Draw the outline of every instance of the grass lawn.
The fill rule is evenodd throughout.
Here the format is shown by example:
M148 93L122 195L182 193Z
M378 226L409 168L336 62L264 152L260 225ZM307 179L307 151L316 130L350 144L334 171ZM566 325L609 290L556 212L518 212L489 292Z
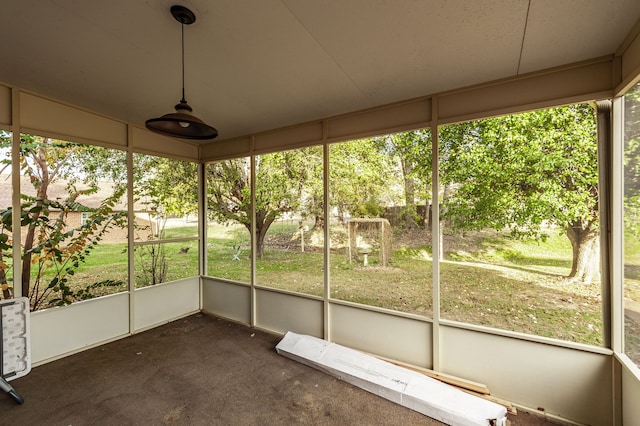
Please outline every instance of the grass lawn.
M119 292L127 290L128 274L128 256L126 243L97 244L86 258L86 262L81 264L72 276L68 276L69 286L76 290L91 286L95 283L105 282L105 285L94 286L87 291L95 297ZM167 262L167 270L163 281L170 281L198 274L198 252L197 241L188 241L184 242L165 243L161 245ZM136 264L136 287L143 287L150 284L152 280L150 274L151 262L150 249L158 250L159 245L144 245L136 248L135 260ZM166 231L165 239L194 237L194 226L170 228ZM40 286L40 292L56 276L53 267L43 275L43 282ZM58 297L60 292L49 290L47 300ZM33 265L32 270L32 285L38 273ZM38 308L45 308L44 304Z
M480 232L470 236L474 248L470 252L452 251L450 255L453 260L442 264L441 283L443 305L441 309L443 317L478 324L531 334L596 345L603 345L602 303L600 282L587 285L566 280L571 268L571 248L567 238L555 232L544 242L517 240L491 232ZM455 241L449 241L453 248L461 245ZM456 235L452 240L462 238Z
M447 255L440 268L441 316L446 319L589 344L603 345L602 310L599 282L589 285L572 283L565 278L571 267L571 248L565 237L553 233L545 243L515 240L493 232L479 232L464 236L445 236L444 248ZM429 233L414 232L408 237L396 237L392 261L390 267L378 267L374 255L372 266L364 267L348 263L345 249L332 249L330 263L330 290L332 298L430 317L432 310L432 267ZM323 254L319 248L301 253L295 244L283 248L282 241L290 241L291 235L278 239L273 233L276 248L270 248L268 239L264 258L256 261L257 284L318 296L323 294ZM248 233L244 229L235 234L232 228L219 229L223 238L215 238L216 230L209 232L209 275L248 282L250 268ZM247 244L239 261L232 261L233 244Z
M97 286L88 291L95 297L115 293L126 290L126 283L128 279L128 260L126 251L128 247L123 243L121 244L99 244L94 247L86 258L86 263L80 265L72 276L68 276L68 284L72 289L77 290L99 282L104 282L108 284L102 286ZM52 268L42 276L41 292L47 285L55 276L54 269ZM60 292L48 290L46 301L55 298L60 297ZM32 286L37 272L34 265L31 272L32 280ZM38 307L41 309L46 307L46 302Z

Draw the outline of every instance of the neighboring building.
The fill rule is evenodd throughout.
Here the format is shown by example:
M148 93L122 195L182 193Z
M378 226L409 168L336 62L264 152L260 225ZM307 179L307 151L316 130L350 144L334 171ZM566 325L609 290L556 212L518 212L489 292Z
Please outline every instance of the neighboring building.
M152 212L146 210L144 203L139 201L134 207L134 212L136 224L136 239L146 240L157 233L157 225ZM91 209L98 208L103 201L113 195L114 184L110 182L98 182L99 188L95 193L80 195L76 201L80 204ZM11 175L0 174L0 212L10 207L12 203L12 188ZM47 193L48 199L63 201L68 198L67 181L57 180L50 184ZM91 219L91 212L75 211L68 211L65 221L68 229L76 229ZM102 238L102 242L111 243L122 243L127 241L128 229L115 226L111 228ZM20 181L21 194L34 197L36 193L34 188L27 176L21 176ZM126 194L113 207L114 213L127 211L127 199ZM26 234L26 226L21 233L23 244ZM52 215L60 212L53 209L51 209ZM83 189L82 184L77 184L78 189Z

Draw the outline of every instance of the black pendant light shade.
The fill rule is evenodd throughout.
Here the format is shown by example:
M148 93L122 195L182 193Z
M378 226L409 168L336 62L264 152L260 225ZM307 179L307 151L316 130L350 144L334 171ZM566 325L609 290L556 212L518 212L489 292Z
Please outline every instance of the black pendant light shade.
M147 120L145 124L148 129L157 133L173 137L195 140L207 140L212 139L218 136L218 131L193 115L192 110L185 99L184 92L184 24L189 25L195 22L195 15L188 9L182 6L171 6L171 13L176 20L181 23L182 31L182 98L179 103L175 107L176 112L167 114L160 117Z
M155 132L162 134L185 139L202 140L212 139L219 135L216 129L208 125L192 114L192 109L183 98L180 103L175 106L176 112L163 115L162 117L150 119L146 121L146 127Z

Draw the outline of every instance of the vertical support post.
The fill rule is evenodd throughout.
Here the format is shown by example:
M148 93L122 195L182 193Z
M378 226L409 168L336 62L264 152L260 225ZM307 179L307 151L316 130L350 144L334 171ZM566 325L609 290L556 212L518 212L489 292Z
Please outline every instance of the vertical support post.
M207 249L207 243L208 239L207 232L207 195L206 165L200 162L197 164L198 184L198 231L199 239L198 250L199 266L199 309L203 310L203 281L202 276L206 275L208 270Z
M386 248L385 231L386 231L385 226L385 222L381 220L380 225L380 233L379 237L380 243L380 250L381 254L382 266L384 267L388 266L387 252ZM366 261L366 256L365 259Z
M133 140L132 136L133 132L131 125L127 125L127 198L128 236L127 240L128 260L128 284L129 306L129 333L132 334L135 332L135 244L134 246L135 235L134 228L135 224L134 187L133 164Z
M439 176L438 170L439 164L438 157L439 145L437 119L438 113L438 97L432 97L432 121L431 128L432 150L432 239L432 319L432 354L433 364L432 369L439 372L441 368L440 355L440 260L442 256L440 248L440 235Z
M611 162L611 100L596 101L597 113L597 136L599 185L598 196L600 222L600 261L603 326L603 334L604 346L611 347L611 292L610 267L611 260L610 256L611 224L610 218L611 206L611 190L610 179L612 167Z
M330 226L329 185L329 146L325 143L323 146L323 204L324 226L324 257L323 261L324 271L324 290L323 297L324 301L323 316L323 336L325 340L331 341L330 303L331 286L330 275L330 255L331 251ZM327 122L325 119L323 135L327 135Z
M12 175L12 230L13 246L12 250L13 264L13 297L16 298L29 295L22 293L22 256L21 231L20 194L21 193L20 182L20 94L19 90L15 88L11 88L12 101L11 104L12 113L11 111L12 151L12 167L11 171Z
M255 286L256 282L256 252L257 248L256 229L256 166L255 155L252 153L250 157L250 173L251 213L251 255L251 272L250 281L251 285L250 310L250 326L256 326L256 290ZM251 144L253 149L254 141L254 137L251 137Z
M609 345L615 353L624 353L624 165L624 98L617 97L612 100L612 123L611 160L609 174L611 180L609 186L611 192L609 197L611 205L610 216L609 258L611 263L609 264L610 302L609 319L605 318L609 326L608 331L606 322L604 327L610 335ZM613 362L612 372L613 380L613 391L611 396L613 409L612 425L622 425L622 384L621 369L619 363ZM603 296L603 305L605 305L605 300ZM605 277L603 273L603 282Z
M624 104L624 98L618 97L613 99L612 107L613 111L611 161L614 166L610 169L611 182L610 186L611 190L611 224L610 259L616 259L610 265L610 325L610 348L617 352L624 352L624 306L623 301L624 279L624 213L623 209L624 203ZM605 301L603 297L603 306Z

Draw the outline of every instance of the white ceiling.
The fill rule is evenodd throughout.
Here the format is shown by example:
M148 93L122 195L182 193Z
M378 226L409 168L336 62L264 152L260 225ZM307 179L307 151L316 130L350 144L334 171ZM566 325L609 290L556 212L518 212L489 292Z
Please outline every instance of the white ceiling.
M185 26L186 98L197 116L218 129L221 140L516 75L614 53L640 17L640 0L184 0L0 0L0 81L140 125L149 118L169 113L181 97L180 25L169 13L170 5L181 4L195 12L197 19L193 25Z

